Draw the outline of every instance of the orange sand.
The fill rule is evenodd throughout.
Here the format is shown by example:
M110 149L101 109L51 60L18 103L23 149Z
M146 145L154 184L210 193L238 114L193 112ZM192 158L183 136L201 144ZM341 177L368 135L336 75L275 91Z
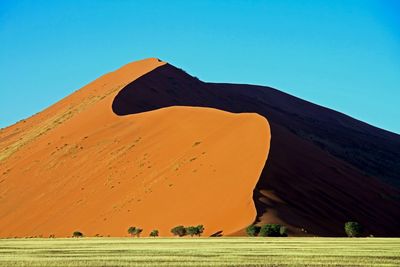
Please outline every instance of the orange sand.
M169 229L179 224L188 225L204 224L206 236L222 230L225 235L235 233L254 221L256 213L252 197L254 189L266 160L269 150L270 132L267 120L256 114L235 114L208 108L172 107L134 115L118 116L112 112L111 105L116 94L128 83L165 63L153 58L129 64L114 72L107 74L37 115L0 131L0 236L70 236L73 231L78 230L89 236L99 235L126 236L128 226L138 226L144 229L143 236L153 229L159 229L162 236L170 235Z

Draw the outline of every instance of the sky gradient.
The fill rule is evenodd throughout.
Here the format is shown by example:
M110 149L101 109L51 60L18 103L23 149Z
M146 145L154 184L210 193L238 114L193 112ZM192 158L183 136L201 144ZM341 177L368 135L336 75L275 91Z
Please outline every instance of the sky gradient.
M100 76L133 61L149 57L157 57L172 64L205 81L255 84L271 86L304 99L336 110L381 128L400 133L400 0L363 0L331 1L319 0L211 1L26 1L0 0L0 127L4 127L40 111Z

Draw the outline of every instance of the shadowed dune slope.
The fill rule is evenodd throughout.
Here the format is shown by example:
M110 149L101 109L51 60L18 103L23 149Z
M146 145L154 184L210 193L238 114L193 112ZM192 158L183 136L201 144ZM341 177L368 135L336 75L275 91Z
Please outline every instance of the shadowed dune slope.
M113 111L119 115L133 114L170 106L186 106L209 107L236 113L249 112L257 113L267 118L270 124L272 137L270 154L254 192L254 200L258 211L257 222L276 222L288 225L293 234L304 235L308 234L328 236L340 236L344 234L343 225L345 221L356 220L363 224L367 233L379 236L400 236L400 205L399 201L400 169L400 139L399 135L376 128L342 114L302 100L268 87L244 85L205 83L170 65L166 64L143 76L120 91L113 102Z
M204 224L207 236L222 230L224 234L232 234L242 229L256 219L256 208L253 201L253 191L267 159L270 139L269 124L265 118L257 114L236 114L209 108L187 107L172 107L144 113L126 116L116 115L111 108L114 98L122 88L139 77L165 64L157 59L148 59L127 65L94 81L78 91L33 117L1 130L0 135L0 236L69 236L77 229L86 235L125 236L129 226L138 226L144 228L143 236L153 229L159 229L162 236L170 235L169 229L179 224L190 225Z

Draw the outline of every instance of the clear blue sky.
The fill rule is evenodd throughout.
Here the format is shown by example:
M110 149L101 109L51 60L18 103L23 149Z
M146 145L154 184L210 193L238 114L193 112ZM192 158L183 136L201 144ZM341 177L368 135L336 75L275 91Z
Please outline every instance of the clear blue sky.
M379 127L400 133L400 1L338 0L324 0L204 1L39 1L0 0L0 127L4 127L43 109L101 75L132 61L148 57L157 57L169 62L206 81L258 84L272 86L301 98L332 108Z

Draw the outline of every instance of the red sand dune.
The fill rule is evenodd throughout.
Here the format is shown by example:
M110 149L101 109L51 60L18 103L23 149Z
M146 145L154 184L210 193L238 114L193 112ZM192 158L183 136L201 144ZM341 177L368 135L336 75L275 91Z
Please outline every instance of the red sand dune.
M170 65L153 58L133 63L102 77L37 115L0 131L0 236L16 236L47 235L66 236L76 229L90 235L124 236L129 225L145 228L144 235L154 228L160 229L161 235L168 235L170 228L179 224L205 224L207 236L220 230L229 235L244 234L243 228L251 223L281 223L287 225L292 235L343 236L343 223L352 219L362 223L367 233L377 236L400 236L400 136L374 127L339 113L302 100L268 87L244 85L205 83Z
M206 236L221 231L225 234L231 234L240 230L254 221L256 217L256 209L252 198L254 189L265 163L269 149L270 134L267 120L258 114L235 114L208 108L174 107L128 116L118 116L111 110L116 93L127 84L164 63L152 58L130 64L98 79L46 110L26 120L0 131L0 236L69 236L77 229L86 235L125 236L129 226L143 227L145 236L153 229L159 229L162 236L170 235L170 229L180 224L187 225L204 224Z
M271 129L271 148L268 158L253 195L257 210L257 223L276 222L288 225L293 234L302 235L306 234L328 236L344 236L343 226L346 221L355 220L363 224L367 234L378 236L400 236L400 136L374 127L339 113L305 101L268 87L245 85L205 83L170 65L166 64L143 76L120 91L113 103L114 112L121 115L132 114L170 106L186 106L209 107L236 113L248 112L257 113L268 119Z

